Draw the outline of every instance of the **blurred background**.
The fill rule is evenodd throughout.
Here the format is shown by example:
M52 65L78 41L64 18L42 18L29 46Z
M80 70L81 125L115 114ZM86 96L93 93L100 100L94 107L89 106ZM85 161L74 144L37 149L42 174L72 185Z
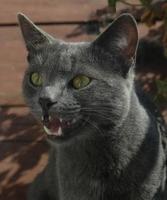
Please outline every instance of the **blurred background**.
M52 35L68 41L89 41L94 39L117 16L121 13L128 12L132 13L137 20L140 40L138 53L137 54L136 80L139 81L145 91L149 94L160 110L167 124L167 0L60 0L31 0L27 1L19 0L0 0L0 200L15 200L26 199L26 189L39 172L44 168L47 162L47 155L48 147L45 141L43 131L40 126L33 118L25 104L22 96L21 87L22 78L27 65L26 60L26 52L17 22L16 16L17 12L22 12L28 16L38 25L43 29Z

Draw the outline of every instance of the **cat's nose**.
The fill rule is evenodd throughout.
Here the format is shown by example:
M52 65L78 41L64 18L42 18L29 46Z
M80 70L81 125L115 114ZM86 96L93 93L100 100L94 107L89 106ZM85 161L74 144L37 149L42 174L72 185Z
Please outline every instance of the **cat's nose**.
M39 103L43 110L49 110L49 109L52 105L56 103L57 102L53 102L48 98L39 98Z

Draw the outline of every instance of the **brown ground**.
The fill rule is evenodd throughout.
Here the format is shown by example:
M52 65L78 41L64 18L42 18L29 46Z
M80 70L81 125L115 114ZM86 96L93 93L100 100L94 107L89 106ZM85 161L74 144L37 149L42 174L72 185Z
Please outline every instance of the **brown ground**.
M0 200L21 200L25 199L25 194L28 186L34 178L44 167L47 161L47 152L48 148L44 136L43 131L40 126L34 119L25 105L21 93L21 83L26 65L26 53L18 27L7 26L9 27L0 27L0 45L1 43L0 55L0 134ZM106 6L106 0L97 0L96 2L93 0L73 0L69 1L65 0L35 0L24 1L18 0L0 0L0 24L7 23L16 22L16 13L20 11L30 16L33 21L40 22L46 22L55 21L59 22L64 21L87 21L89 18L95 10ZM87 34L84 28L77 25L53 25L51 26L42 26L42 28L51 34L68 41L80 41L91 40L96 36ZM145 80L149 80L150 75L155 70L148 69L148 70L140 72L140 77L146 77ZM139 31L140 37L146 35L149 29L144 25L139 25ZM163 114L167 116L167 111L164 110ZM122 8L121 3L118 7Z

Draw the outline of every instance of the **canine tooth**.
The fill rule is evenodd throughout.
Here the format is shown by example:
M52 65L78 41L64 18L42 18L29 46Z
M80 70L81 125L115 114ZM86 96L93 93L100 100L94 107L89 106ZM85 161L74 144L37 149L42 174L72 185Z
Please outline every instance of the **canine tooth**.
M51 131L45 126L44 127L45 132L49 135L52 135Z
M57 135L61 136L59 135L62 135L62 130L60 126L57 133Z
M45 126L44 125L44 129L48 136L49 135L58 136L62 135L62 129L63 128L59 127L58 131L54 132L52 132Z

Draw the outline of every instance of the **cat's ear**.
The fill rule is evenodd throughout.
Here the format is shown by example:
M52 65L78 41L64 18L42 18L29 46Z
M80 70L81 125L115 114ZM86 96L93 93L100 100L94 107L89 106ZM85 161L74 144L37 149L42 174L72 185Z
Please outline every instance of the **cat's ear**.
M122 55L129 59L134 57L135 55L138 42L138 34L136 22L133 16L129 14L123 14L119 17L101 34L100 35L94 42L94 44L99 46L109 52L113 52L114 50L118 50Z
M19 23L23 37L24 40L28 51L35 50L42 46L46 44L52 43L54 41L53 37L46 33L35 25L30 19L23 14L22 13L18 13L18 15L17 15Z

